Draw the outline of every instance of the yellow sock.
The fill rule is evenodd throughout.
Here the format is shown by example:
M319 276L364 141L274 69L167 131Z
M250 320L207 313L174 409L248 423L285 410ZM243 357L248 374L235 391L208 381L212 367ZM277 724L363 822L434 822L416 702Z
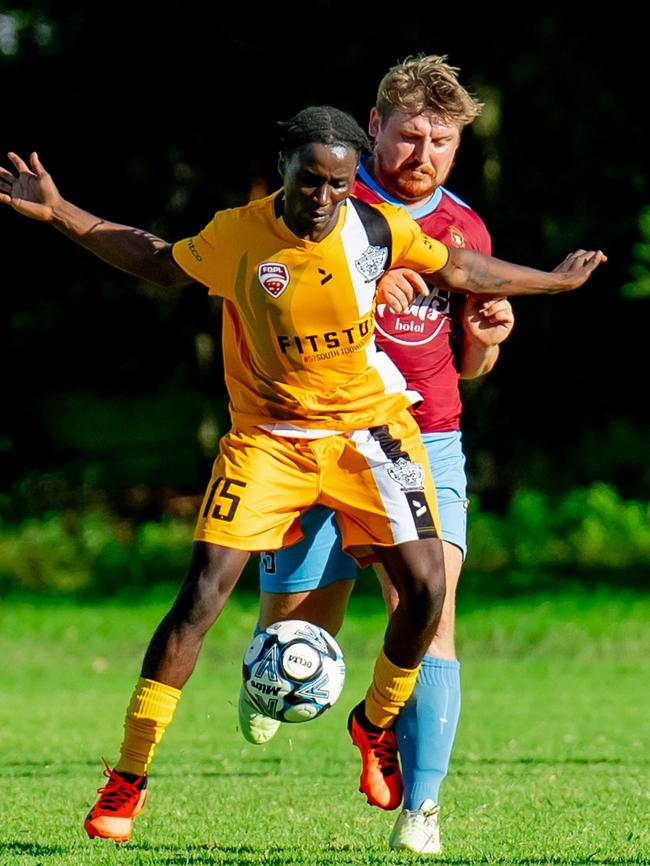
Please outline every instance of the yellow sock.
M127 711L124 724L125 735L122 743L119 761L114 768L119 772L125 772L140 776L145 775L153 757L154 750L172 719L182 691L165 684L141 677L136 684Z
M419 666L414 669L407 669L399 667L390 661L382 649L374 667L373 681L366 695L365 702L365 708L366 716L372 724L385 729L391 726L411 695L415 687Z

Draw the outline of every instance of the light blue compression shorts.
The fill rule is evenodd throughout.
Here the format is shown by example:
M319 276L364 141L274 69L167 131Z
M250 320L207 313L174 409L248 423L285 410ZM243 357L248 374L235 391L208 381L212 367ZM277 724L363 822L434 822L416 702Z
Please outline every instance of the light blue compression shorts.
M305 537L295 544L277 551L260 554L260 587L262 591L277 593L303 592L324 587L339 580L354 579L358 576L358 567L354 559L341 549L341 536L333 511L322 506L315 506L302 515L300 524ZM466 532L467 522L467 509L465 463L460 432L422 434L422 438L429 458L432 476L435 483L443 539L459 547L465 557L467 550Z

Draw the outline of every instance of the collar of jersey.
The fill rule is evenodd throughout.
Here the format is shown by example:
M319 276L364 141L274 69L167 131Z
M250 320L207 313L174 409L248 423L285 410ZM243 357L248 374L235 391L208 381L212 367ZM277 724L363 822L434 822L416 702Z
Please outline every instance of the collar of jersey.
M287 239L291 240L292 244L296 246L302 246L308 248L326 246L336 241L340 234L347 215L347 203L345 200L340 207L336 224L332 230L325 238L320 241L312 241L294 234L285 222L284 217L282 204L278 197L282 196L282 190L279 190L273 202L274 212L276 215L276 226L279 233ZM282 211L278 214L278 210Z
M437 209L441 201L443 194L443 187L437 187L430 199L424 204L415 209L409 208L405 203L394 197L381 187L369 173L365 166L366 160L365 157L359 165L358 174L359 179L385 201L406 210L412 218L417 220L430 214Z

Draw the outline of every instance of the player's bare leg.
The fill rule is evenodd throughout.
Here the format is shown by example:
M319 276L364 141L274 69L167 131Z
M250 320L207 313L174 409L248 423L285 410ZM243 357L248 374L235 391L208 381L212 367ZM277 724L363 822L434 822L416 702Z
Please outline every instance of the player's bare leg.
M350 714L348 726L353 743L359 748L362 760L360 788L371 805L390 810L398 807L402 798L402 782L399 766L394 723L399 710L408 699L414 687L420 663L437 630L445 597L445 575L442 543L437 538L404 543L392 548L375 548L396 591L397 603L391 614L385 634L383 650L376 663L371 686L365 698Z
M221 613L250 555L246 552L204 542L194 542L193 555L188 574L172 606L155 631L145 655L140 676L181 689L189 678L195 666L205 635Z
M442 541L446 582L446 590L444 602L439 624L426 652L427 655L450 660L456 660L455 635L455 623L456 593L463 562L462 551L454 544ZM385 569L380 565L376 565L375 569L378 575L389 615L396 609L399 601L399 596Z
M421 853L435 854L441 851L440 835L438 821L438 796L440 785L446 775L460 709L460 689L459 670L455 647L455 596L463 560L460 547L443 541L447 582L447 590L439 626L423 660L414 692L398 719L396 726L404 785L404 807L390 836L389 843L392 848L403 848ZM389 612L398 604L396 591L383 570L377 568Z
M301 619L323 627L335 637L342 625L349 598L354 584L354 580L341 580L324 587L303 592L287 593L260 592L259 624L262 629L274 622L291 619Z
M307 621L322 627L335 636L341 627L354 581L350 579L335 582L324 587L303 592L283 593L260 592L259 627L263 629L272 623L284 620L299 619ZM272 739L280 728L281 723L260 713L250 700L243 685L240 689L238 704L238 713L240 732L247 741L256 745L264 745Z
M194 669L204 637L221 612L249 557L248 553L202 542L194 543L193 554L187 576L170 610L155 631L144 658L141 675L132 696L125 718L125 734L119 760L114 769L106 768L107 784L99 790L100 797L85 819L84 827L91 838L106 838L120 843L130 838L133 820L143 809L146 797L147 770L156 746L173 717L182 688Z
M374 548L396 593L397 602L391 611L384 641L384 650L394 663L406 668L417 667L434 637L438 628L444 604L446 586L443 544L439 539L422 539L390 547Z

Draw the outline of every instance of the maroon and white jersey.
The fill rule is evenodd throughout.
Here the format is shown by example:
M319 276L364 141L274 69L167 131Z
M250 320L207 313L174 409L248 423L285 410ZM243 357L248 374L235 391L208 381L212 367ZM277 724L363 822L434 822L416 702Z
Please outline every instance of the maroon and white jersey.
M460 429L461 400L459 386L459 376L452 345L452 333L462 333L462 324L453 314L463 307L457 294L452 306L449 292L437 289L432 284L428 298L418 297L404 313L394 314L384 303L377 306L375 336L379 347L387 353L405 376L409 387L422 395L423 400L413 411L422 433L455 431ZM464 247L491 255L491 238L481 218L461 200L440 186L426 204L409 212L426 234L449 246ZM368 203L387 201L398 206L405 206L382 189L361 164L352 194Z

